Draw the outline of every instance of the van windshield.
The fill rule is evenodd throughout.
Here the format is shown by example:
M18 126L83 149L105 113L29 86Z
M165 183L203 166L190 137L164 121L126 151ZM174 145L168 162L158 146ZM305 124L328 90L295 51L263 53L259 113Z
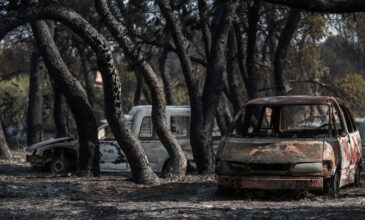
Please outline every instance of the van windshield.
M329 105L288 105L274 106L253 105L247 106L246 111L242 115L238 116L237 120L232 127L230 134L235 136L258 137L312 137L318 135L324 135L329 134L330 123L330 119Z

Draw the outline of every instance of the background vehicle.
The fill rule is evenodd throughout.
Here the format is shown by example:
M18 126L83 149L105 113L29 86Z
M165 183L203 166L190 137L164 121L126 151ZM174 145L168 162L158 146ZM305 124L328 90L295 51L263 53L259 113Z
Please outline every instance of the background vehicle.
M331 97L291 96L269 97L255 99L247 103L246 107L236 116L230 135L224 138L217 152L217 160L216 171L218 175L218 185L221 190L240 189L263 189L272 190L281 189L304 190L323 190L333 197L337 197L341 187L353 183L359 186L360 182L361 159L362 151L360 136L352 115L344 102L340 99Z
M49 167L54 173L63 173L76 167L77 153L77 138L64 138L54 139L38 143L29 147L27 151L33 154L27 156L27 160L34 167ZM156 172L161 172L164 167L167 163L169 156L153 128L151 114L152 106L134 106L126 116L131 129L134 134L140 141L146 153L152 169ZM120 148L108 126L106 120L102 120L102 124L98 129L98 135L100 142L100 150L101 154L100 163L100 170L103 172L126 172L130 171L128 163L124 154ZM167 122L172 134L176 139L182 148L190 164L193 164L193 158L190 143L189 131L191 114L189 106L166 106L166 112ZM217 149L220 136L216 136L213 148ZM219 131L214 133L219 134Z

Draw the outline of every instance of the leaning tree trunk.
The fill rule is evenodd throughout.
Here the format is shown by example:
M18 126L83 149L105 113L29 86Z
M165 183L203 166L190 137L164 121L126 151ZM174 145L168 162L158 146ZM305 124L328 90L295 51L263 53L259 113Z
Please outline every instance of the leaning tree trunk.
M10 159L12 158L12 154L8 146L4 132L1 121L0 124L0 159Z
M65 137L68 135L68 130L66 124L66 118L63 112L62 107L62 94L56 83L52 80L51 81L51 82L53 90L53 97L54 95L53 102L53 116L56 132L56 138Z
M152 106L152 115L153 125L160 140L169 154L169 159L167 169L163 171L162 176L169 178L178 178L184 176L186 171L187 163L185 155L180 146L172 135L168 127L166 117L166 103L163 90L155 73L151 67L146 61L130 39L125 34L121 26L112 14L110 12L106 0L95 0L95 4L99 14L107 27L113 36L122 48L129 62L135 66L137 71L142 74L151 92Z
M286 93L284 82L283 72L285 64L287 53L288 47L289 49L290 42L297 28L298 24L300 20L300 9L298 9L292 8L289 13L286 24L280 35L278 45L275 56L274 63L274 72L276 88L276 94L279 95L285 95Z
M43 84L45 72L45 68L41 59L41 56L38 49L35 44L34 50L31 56L30 62L31 66L30 68L29 87L29 96L27 116L27 145L31 145L36 143L42 141L43 137L43 122L42 118L43 102Z
M105 113L110 127L118 143L124 152L131 167L132 175L135 182L145 184L159 184L159 180L156 175L152 170L150 166L145 153L141 145L133 134L128 125L127 121L122 112L121 93L121 84L108 43L105 38L80 15L70 8L64 7L53 2L42 2L25 8L20 8L15 11L10 11L11 16L7 16L0 20L0 39L2 39L6 33L19 26L26 23L42 19L52 19L60 22L66 25L76 33L89 45L90 45L96 54L99 67L103 78L103 82L105 105Z
M95 117L91 107L87 100L85 92L80 84L70 72L63 60L53 39L47 25L44 21L37 21L31 25L35 37L51 78L55 82L62 93L64 94L72 112L77 125L78 135L79 135L78 160L78 167L79 171L82 176L99 176L100 169L99 168L99 142L97 136L97 125Z

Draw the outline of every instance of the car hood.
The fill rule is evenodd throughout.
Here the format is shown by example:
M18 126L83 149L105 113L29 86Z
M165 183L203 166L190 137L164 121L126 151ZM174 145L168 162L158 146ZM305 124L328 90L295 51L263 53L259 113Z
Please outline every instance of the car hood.
M29 152L31 152L37 149L51 144L65 142L75 139L71 137L64 137L62 138L56 138L41 142L34 144L30 146L26 149Z
M220 149L218 157L222 160L229 161L235 161L245 163L268 163L272 164L279 163L290 163L313 162L322 162L323 154L323 141L309 140L285 140L279 139L273 140L241 138L228 138L225 142L223 147Z

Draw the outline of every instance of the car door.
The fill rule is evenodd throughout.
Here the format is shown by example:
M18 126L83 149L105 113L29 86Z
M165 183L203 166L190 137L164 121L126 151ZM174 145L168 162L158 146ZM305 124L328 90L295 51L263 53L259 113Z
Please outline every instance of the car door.
M157 172L161 172L165 162L166 162L167 158L169 157L167 152L161 142L158 138L156 133L153 128L151 116L145 116L142 120L139 131L138 138L144 149L148 158L150 164L153 171Z
M108 140L102 140L99 142L100 158L100 171L103 172L126 172L130 171L130 168L125 155L121 150L117 142L116 141Z
M340 187L341 187L349 183L350 169L350 168L352 157L351 139L349 135L348 134L346 126L342 116L342 112L337 104L334 104L332 108L333 117L333 122L336 132L335 136L340 147L340 154L336 156L338 156L337 160L341 160L340 163Z
M348 134L348 136L350 140L350 152L351 158L349 170L349 178L348 182L353 183L355 180L355 176L356 168L361 159L362 151L361 140L359 132L356 126L351 113L349 110L346 106L341 105L341 109L344 115L344 118L346 123Z

